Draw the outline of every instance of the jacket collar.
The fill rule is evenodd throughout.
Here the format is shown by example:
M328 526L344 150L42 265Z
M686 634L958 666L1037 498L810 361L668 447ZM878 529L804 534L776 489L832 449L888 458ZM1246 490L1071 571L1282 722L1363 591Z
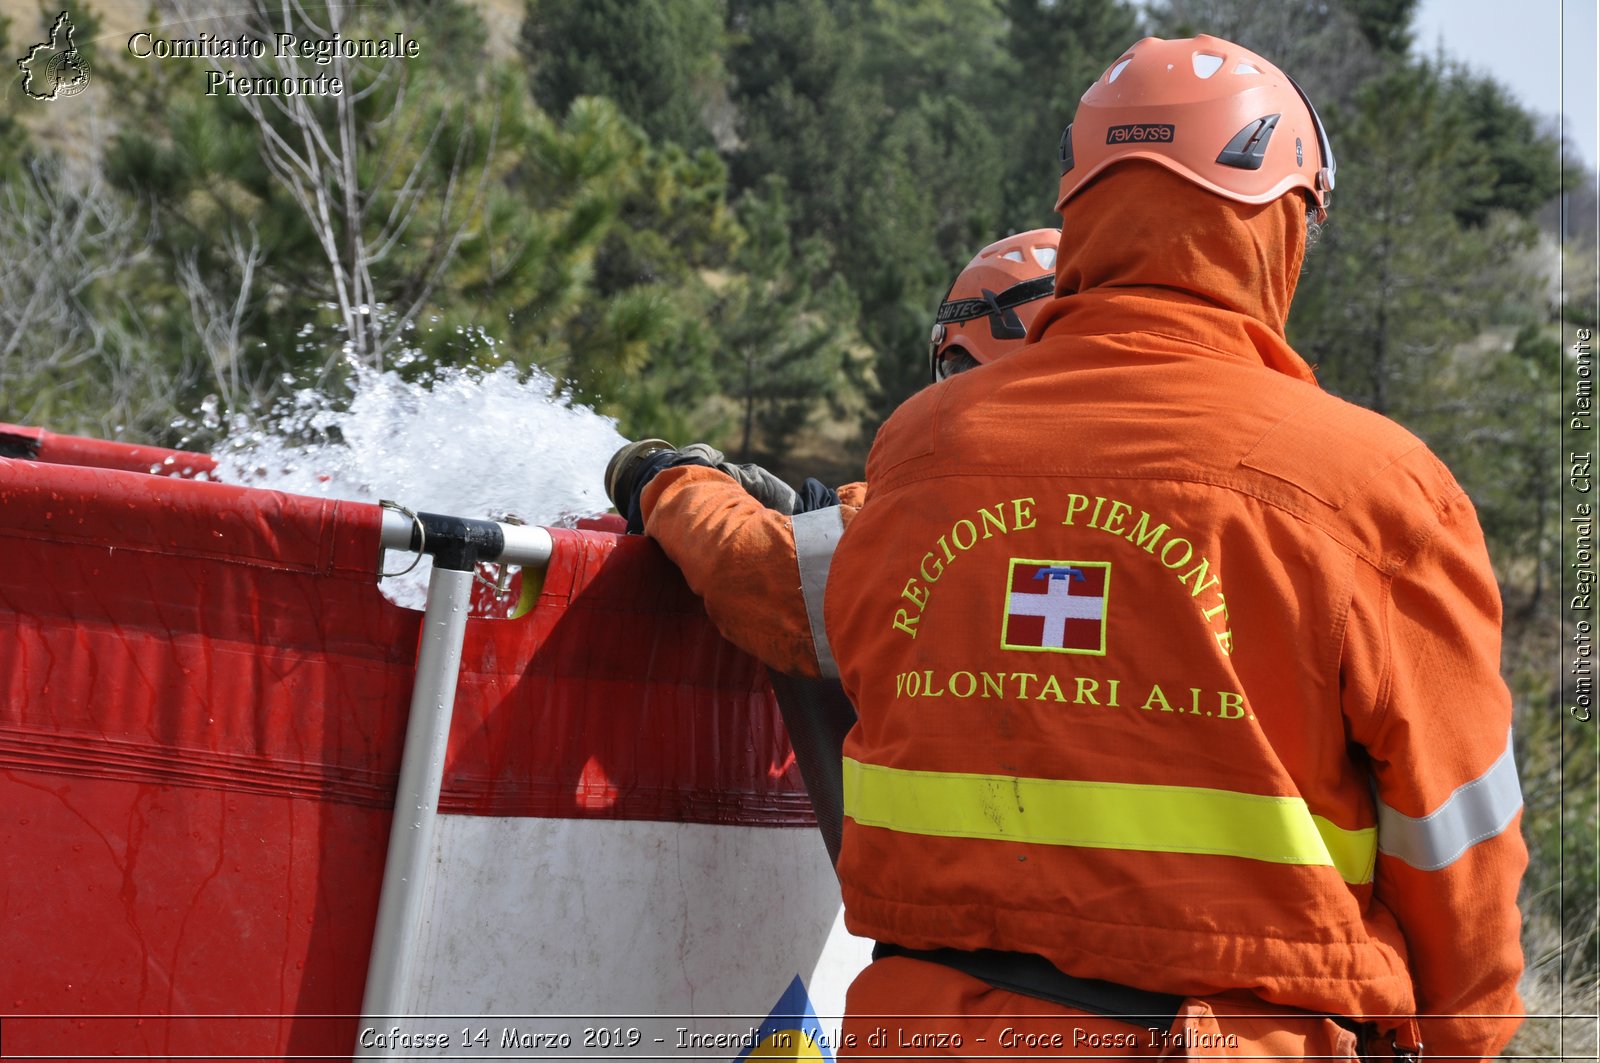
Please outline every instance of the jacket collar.
M1200 188L1158 165L1137 161L1116 165L1087 186L1065 206L1056 275L1056 296L1034 319L1028 338L1074 334L1155 333L1238 357L1253 358L1269 368L1311 383L1315 375L1285 339L1287 317L1299 276L1305 241L1305 202L1295 194L1257 205L1239 203Z

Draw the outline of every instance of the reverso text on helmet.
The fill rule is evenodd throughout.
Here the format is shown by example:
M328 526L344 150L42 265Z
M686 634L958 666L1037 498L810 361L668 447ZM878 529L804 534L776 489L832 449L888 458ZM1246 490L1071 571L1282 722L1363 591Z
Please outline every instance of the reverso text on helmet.
M1174 140L1175 126L1168 124L1153 124L1148 123L1117 125L1108 127L1106 144L1118 144L1134 142L1170 142Z

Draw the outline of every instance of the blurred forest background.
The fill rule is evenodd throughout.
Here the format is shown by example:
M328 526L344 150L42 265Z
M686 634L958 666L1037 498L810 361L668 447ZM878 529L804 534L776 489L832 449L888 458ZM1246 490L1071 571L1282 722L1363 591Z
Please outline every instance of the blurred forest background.
M1289 332L1328 390L1400 420L1435 447L1477 502L1507 608L1504 672L1514 692L1532 861L1524 898L1532 1011L1593 1011L1596 964L1595 728L1565 729L1561 635L1561 372L1574 327L1595 327L1594 177L1564 163L1554 128L1485 76L1413 49L1413 0L849 0L384 0L337 8L257 0L5 1L0 56L21 57L66 6L94 81L82 95L45 104L24 98L13 66L0 130L0 420L92 436L205 448L202 428L265 410L299 386L337 388L357 364L419 377L436 365L539 366L635 438L704 439L791 477L857 478L876 424L923 381L931 314L956 271L982 245L1011 231L1055 224L1056 143L1083 89L1136 37L1211 32L1254 48L1296 76L1323 114L1340 164L1333 213L1303 277ZM155 29L160 36L415 36L423 55L412 61L214 60L246 76L335 74L348 86L341 97L206 97L207 60L132 60L121 27ZM1513 1050L1554 1056L1551 1024L1531 1024Z

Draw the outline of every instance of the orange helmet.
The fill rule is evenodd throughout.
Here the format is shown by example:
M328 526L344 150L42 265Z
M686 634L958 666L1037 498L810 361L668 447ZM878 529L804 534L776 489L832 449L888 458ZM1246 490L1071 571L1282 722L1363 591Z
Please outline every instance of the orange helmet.
M1221 196L1253 205L1270 202L1294 189L1303 189L1316 204L1318 222L1325 218L1337 167L1326 134L1313 105L1293 80L1259 55L1220 38L1202 35L1190 39L1168 40L1150 37L1137 41L1088 88L1059 145L1062 171L1057 211L1094 177L1116 163L1134 158L1152 161Z
M936 312L930 343L931 377L936 381L952 373L954 355L963 351L981 365L1019 347L1038 308L1036 301L1053 293L1055 261L1061 230L1046 228L1008 236L981 249L956 278Z

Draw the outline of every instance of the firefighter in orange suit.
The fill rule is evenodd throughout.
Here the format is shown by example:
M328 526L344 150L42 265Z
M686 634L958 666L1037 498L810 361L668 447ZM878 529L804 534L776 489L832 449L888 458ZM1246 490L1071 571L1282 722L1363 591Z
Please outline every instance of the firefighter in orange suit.
M1508 693L1498 674L1500 602L1472 505L1440 462L1406 430L1324 393L1284 335L1310 224L1323 221L1334 182L1334 156L1310 101L1267 60L1221 39L1138 41L1088 89L1063 140L1056 292L1016 354L918 393L883 426L868 459L866 500L822 565L797 525L800 562L749 550L736 489L711 469L668 468L641 492L645 528L683 568L731 637L793 629L825 578L823 619L783 648L794 667L832 661L860 716L843 747L846 818L839 866L848 928L883 944L850 989L841 1055L1413 1056L1478 1059L1497 1054L1520 1021L1518 884L1525 865Z

